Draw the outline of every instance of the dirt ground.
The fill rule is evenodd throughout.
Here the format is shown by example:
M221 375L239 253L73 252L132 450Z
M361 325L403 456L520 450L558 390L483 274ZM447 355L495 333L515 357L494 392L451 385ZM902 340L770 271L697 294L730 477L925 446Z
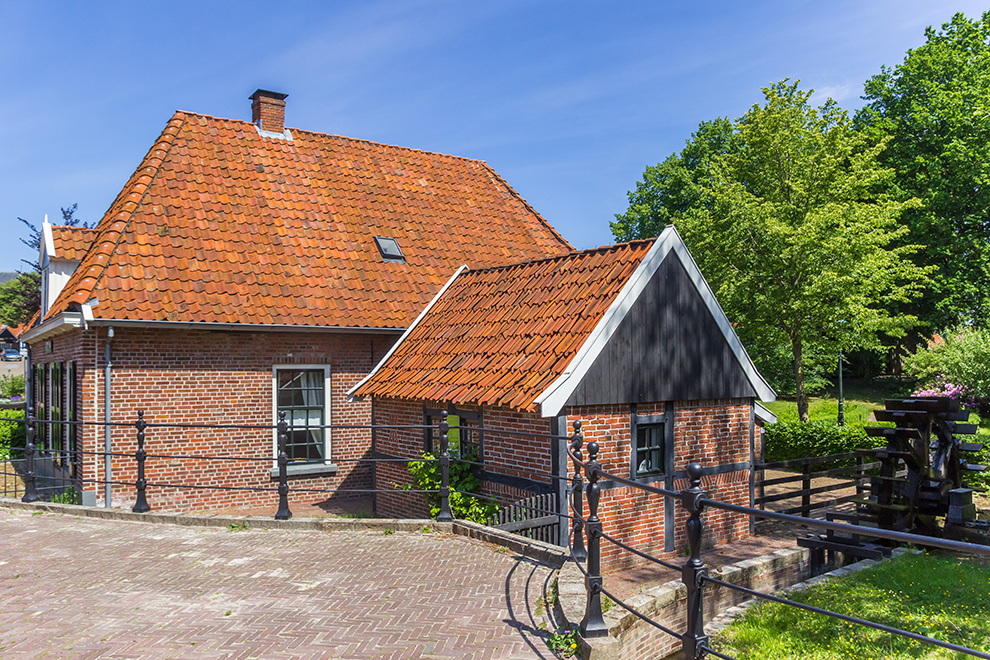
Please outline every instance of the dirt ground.
M11 497L21 497L24 493L24 484L23 480L15 470L13 464L9 461L0 461L0 491L0 495Z

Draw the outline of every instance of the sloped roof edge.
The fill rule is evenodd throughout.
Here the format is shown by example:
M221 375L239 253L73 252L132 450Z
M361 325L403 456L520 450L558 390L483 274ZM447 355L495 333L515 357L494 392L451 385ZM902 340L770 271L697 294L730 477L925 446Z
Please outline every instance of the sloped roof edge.
M588 372L597 358L660 266L672 251L677 256L736 357L748 380L761 400L770 402L776 400L776 394L770 385L760 375L675 227L668 224L608 310L588 337L564 372L542 393L534 401L540 408L543 417L557 416Z
M362 400L362 397L354 397L353 393L373 377L388 360L397 349L410 334L444 294L464 271L469 270L466 264L459 267L457 270L424 308L416 318L369 374L352 387L346 394L348 401Z

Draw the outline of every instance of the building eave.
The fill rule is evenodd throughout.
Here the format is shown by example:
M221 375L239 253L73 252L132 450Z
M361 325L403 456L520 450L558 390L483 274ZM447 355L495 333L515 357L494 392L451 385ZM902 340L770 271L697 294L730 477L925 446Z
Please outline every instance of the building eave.
M182 331L199 330L241 332L286 332L313 333L334 332L352 334L387 334L396 335L404 332L404 328L381 328L334 326L311 326L264 324L238 324L211 322L188 322L99 319L86 320L82 313L64 312L24 334L20 341L30 343L75 329L90 326L110 326L121 328L178 330Z
M31 343L46 339L77 329L84 327L84 321L81 313L73 312L63 312L53 318L46 321L38 326L27 331L20 336L19 340L23 343Z

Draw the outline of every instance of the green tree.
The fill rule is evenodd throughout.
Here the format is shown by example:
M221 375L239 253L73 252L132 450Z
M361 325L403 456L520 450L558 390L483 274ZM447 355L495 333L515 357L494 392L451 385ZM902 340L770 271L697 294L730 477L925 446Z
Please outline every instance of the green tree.
M612 232L617 241L627 241L657 236L669 224L696 209L710 208L712 199L706 188L711 178L711 166L716 158L738 151L739 143L731 121L725 117L702 123L679 154L672 154L660 164L647 167L642 180L636 183L636 190L628 192L629 207L625 213L615 215L616 221L611 224Z
M726 312L745 340L773 341L790 347L800 420L809 419L804 370L808 349L835 356L837 350L879 347L881 335L900 336L917 321L913 316L889 314L890 305L919 295L929 269L916 266L907 258L916 246L904 244L890 246L908 230L898 222L902 211L917 205L916 200L897 201L886 195L893 172L876 163L884 143L874 144L854 130L846 113L830 100L817 109L808 104L810 93L785 80L764 89L765 104L753 106L735 125L739 148L714 159L705 192L711 207L693 208L675 222Z
M919 198L923 205L906 210L902 220L911 230L901 241L924 246L913 256L916 263L938 265L930 290L908 308L934 330L944 330L962 323L985 325L990 321L990 11L976 21L957 14L939 30L927 28L925 45L908 51L903 63L892 69L885 67L865 84L865 98L870 102L857 114L856 123L876 140L890 138L879 162L896 171L894 192L902 199Z
M0 286L0 323L13 327L28 321L40 308L40 272L36 271L21 272L18 277Z

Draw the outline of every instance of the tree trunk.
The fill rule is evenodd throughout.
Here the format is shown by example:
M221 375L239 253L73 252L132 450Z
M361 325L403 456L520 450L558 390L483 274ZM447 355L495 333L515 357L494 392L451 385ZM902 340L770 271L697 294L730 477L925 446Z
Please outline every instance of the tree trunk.
M795 377L798 414L800 422L809 422L809 409L805 386L804 370L802 356L802 340L798 337L792 337L793 368Z

